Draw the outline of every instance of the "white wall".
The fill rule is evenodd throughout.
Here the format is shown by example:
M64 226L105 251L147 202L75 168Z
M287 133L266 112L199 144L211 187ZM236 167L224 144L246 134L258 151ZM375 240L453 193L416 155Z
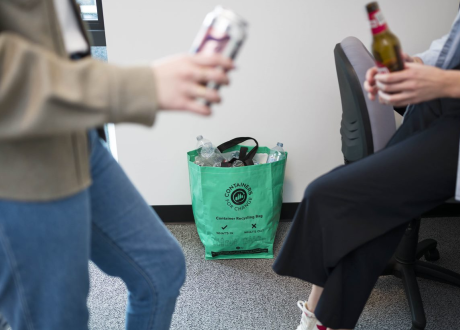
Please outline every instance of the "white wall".
M225 102L214 108L214 115L208 119L181 113L160 113L152 130L132 125L117 125L116 130L120 163L151 205L190 204L186 152L194 148L196 135L201 134L218 144L239 136L254 136L263 145L271 146L282 141L290 154L287 169L284 202L300 202L306 185L321 174L342 163L339 129L341 117L341 105L333 54L335 44L350 35L358 37L368 46L372 42L363 0L223 0L219 2L207 0L194 1L190 0L104 0L104 9L109 62L127 64L143 62L180 52L187 52L206 13L219 3L232 9L250 21L249 37L237 60L238 70L232 74L232 86L221 91ZM458 0L381 0L380 4L392 30L399 36L405 51L411 54L427 49L430 41L448 32L458 7Z

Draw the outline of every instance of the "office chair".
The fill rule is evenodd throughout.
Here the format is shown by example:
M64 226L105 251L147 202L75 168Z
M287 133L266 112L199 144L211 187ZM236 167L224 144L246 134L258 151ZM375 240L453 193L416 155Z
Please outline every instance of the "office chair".
M349 37L336 46L334 52L342 104L342 120L341 125L342 151L346 165L352 163L384 148L387 143L396 131L396 126L393 108L369 100L363 86L367 70L375 65L373 57L357 38ZM426 319L420 292L416 278L419 277L460 287L460 275L444 268L419 260L423 255L427 261L437 261L440 257L436 241L431 239L418 242L421 218L411 221L395 254L382 275L393 275L402 279L411 312L412 322L412 330L424 330L426 325ZM460 214L460 204L456 204L454 210ZM453 199L448 203L455 203Z

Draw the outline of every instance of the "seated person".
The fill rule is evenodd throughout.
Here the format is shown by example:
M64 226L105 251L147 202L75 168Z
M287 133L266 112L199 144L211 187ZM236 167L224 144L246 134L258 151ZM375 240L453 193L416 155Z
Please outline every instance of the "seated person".
M288 236L273 267L276 273L301 279L314 284L308 302L298 302L303 316L297 330L354 329L376 282L394 253L410 220L445 202L455 194L458 166L460 131L460 70L460 15L458 15L449 35L433 45L431 50L407 64L404 71L387 74L378 74L375 68L369 70L365 87L371 99L379 98L380 102L398 107L412 104L407 110L403 124L389 142L385 149L355 163L340 167L321 177L310 184L298 209ZM430 63L437 66L422 65L423 59Z

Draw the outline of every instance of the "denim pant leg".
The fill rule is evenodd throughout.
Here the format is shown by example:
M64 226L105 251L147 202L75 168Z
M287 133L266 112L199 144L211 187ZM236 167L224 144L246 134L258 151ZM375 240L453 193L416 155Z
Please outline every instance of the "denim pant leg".
M0 200L0 310L14 330L46 330L55 329L78 330L88 329L88 313L86 302L89 289L88 265L90 240L90 223L88 190L71 197L52 202L42 203L29 203Z
M91 257L98 267L108 274L119 277L126 283L129 293L127 312L126 328L130 330L164 330L169 328L176 301L181 287L185 279L185 260L181 249L178 243L156 214L140 195L117 163L103 146L95 134L91 133L92 156L91 160L93 183L90 189L91 200L92 228Z

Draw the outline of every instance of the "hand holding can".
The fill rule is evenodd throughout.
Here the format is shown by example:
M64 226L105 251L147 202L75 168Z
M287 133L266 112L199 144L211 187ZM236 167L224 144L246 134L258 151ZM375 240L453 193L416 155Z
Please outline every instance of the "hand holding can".
M231 70L233 66L232 60L218 55L206 56L201 54L193 55L188 54L169 57L155 61L152 66L157 83L157 98L159 108L163 110L182 110L194 112L203 115L208 115L212 112L208 104L221 102L219 94L216 90L205 88L206 84L212 81L222 85L226 85L230 82L225 71ZM197 99L202 99L207 102L196 102ZM218 69L224 67L224 71Z

